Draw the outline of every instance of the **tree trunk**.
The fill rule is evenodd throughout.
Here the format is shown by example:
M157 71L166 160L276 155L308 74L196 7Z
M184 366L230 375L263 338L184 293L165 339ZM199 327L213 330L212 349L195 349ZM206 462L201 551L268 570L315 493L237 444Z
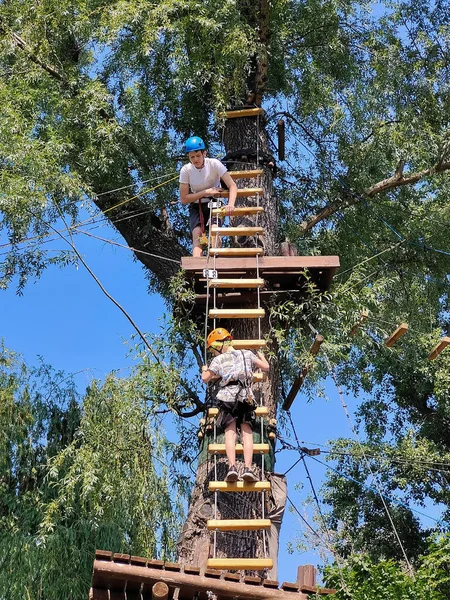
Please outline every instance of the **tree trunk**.
M201 452L193 491L188 516L179 541L179 559L180 563L204 566L208 557L213 556L214 536L217 557L263 557L265 544L268 557L270 551L276 554L271 556L276 566L277 560L278 536L277 527L263 540L262 532L247 531L210 533L206 528L206 521L211 518L226 519L240 519L261 518L263 513L262 502L264 498L264 513L267 518L270 508L270 494L252 493L217 493L217 508L216 512L214 493L208 492L208 482L215 479L223 480L227 470L226 457L217 457L217 465L207 451L208 444L214 440L214 433L207 432L201 443ZM256 155L267 163L268 149L267 138L262 118L253 118L227 119L224 137L227 155L232 153L234 162L227 164L229 171L256 168ZM263 243L266 255L274 255L277 243L278 203L273 191L273 167L263 163L265 173L259 180L240 180L237 187L257 187L258 182L264 191L259 201L265 212L259 222L264 228ZM269 408L269 418L275 416L279 397L279 369L277 360L273 358L266 382L255 386L256 400ZM269 333L269 321L266 313L259 332L257 320L240 319L229 322L220 320L220 324L231 330L234 338L253 339L263 337ZM268 443L266 420L262 427L258 417L254 433L254 441ZM263 460L265 473L274 471L274 447L270 455ZM236 206L256 205L256 198L237 198ZM254 224L254 217L235 218L232 224ZM254 467L261 477L262 458L254 456ZM246 307L257 307L257 295L255 290L253 301ZM237 467L241 475L243 468L238 456ZM244 147L243 158L239 158L238 153ZM223 442L223 435L216 437L218 442ZM237 240L243 244L247 241ZM281 521L282 509L279 515Z

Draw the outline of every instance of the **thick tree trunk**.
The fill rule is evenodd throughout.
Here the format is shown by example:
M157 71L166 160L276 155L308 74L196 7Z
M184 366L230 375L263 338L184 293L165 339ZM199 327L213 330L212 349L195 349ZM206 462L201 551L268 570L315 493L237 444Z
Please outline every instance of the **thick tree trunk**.
M216 479L223 480L227 470L226 458L217 456L217 463L207 454L207 445L214 440L213 434L202 439L202 448L188 515L179 543L179 561L185 564L194 564L204 566L208 557L212 556L214 543L216 557L264 557L265 545L268 556L270 551L275 565L277 560L279 522L263 540L262 532L217 532L216 537L206 529L206 521L211 518L226 519L238 519L261 518L263 513L262 502L264 498L264 511L266 518L272 507L270 494L252 493L217 493L217 506L216 510L214 493L208 492L208 482ZM267 163L268 149L266 133L261 118L259 124L257 118L240 118L227 120L224 136L227 153L232 153L234 162L227 165L230 171L256 168L256 154ZM264 225L265 232L262 240L266 255L274 255L277 243L278 204L272 188L273 167L264 164L264 176L259 180L240 180L237 187L257 187L258 182L264 191L259 201L266 211L258 223ZM275 416L279 395L279 374L278 361L274 358L266 381L255 387L257 401L268 407L270 417ZM261 322L260 332L256 320L235 320L228 322L220 320L220 324L232 330L233 336L240 339L253 339L265 336L269 331L269 321L267 316ZM266 427L257 420L254 435L254 441L268 442ZM273 453L264 459L264 469L266 473L274 470ZM256 204L256 198L238 198L237 205ZM262 457L254 457L254 468L261 475ZM255 292L254 301L248 303L247 307L257 307L257 297ZM237 156L242 148L247 159ZM238 471L242 472L243 466L238 457ZM278 510L278 517L280 522L283 510ZM247 223L249 217L239 219ZM276 577L276 570L269 575ZM284 480L278 480L282 488ZM216 441L224 440L222 435Z

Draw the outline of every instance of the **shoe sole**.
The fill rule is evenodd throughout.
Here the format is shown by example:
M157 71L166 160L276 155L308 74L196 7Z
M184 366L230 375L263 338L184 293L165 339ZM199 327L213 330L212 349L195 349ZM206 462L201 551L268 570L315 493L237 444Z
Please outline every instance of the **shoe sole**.
M236 482L238 479L238 475L237 473L226 477L225 480L225 482L230 483Z
M259 481L258 477L250 476L243 475L242 480L248 483L255 483Z

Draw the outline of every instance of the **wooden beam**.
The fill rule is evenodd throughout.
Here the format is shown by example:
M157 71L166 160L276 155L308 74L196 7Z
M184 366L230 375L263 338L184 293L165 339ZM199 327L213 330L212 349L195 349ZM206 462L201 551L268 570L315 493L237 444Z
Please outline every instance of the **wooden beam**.
M214 492L214 491L227 492L249 492L270 491L270 481L261 481L253 483L249 483L244 481L231 482L219 481L210 481L208 485L209 491Z
M207 530L230 531L248 531L255 530L270 529L271 525L270 519L211 519L207 521Z
M430 360L434 360L450 343L450 337L443 337L439 342L433 349L428 356L429 361Z
M278 157L280 161L285 161L285 123L283 119L280 119L277 123L278 150Z
M225 444L208 444L208 453L213 454L217 453L220 454L226 454L225 448ZM270 450L269 444L253 444L253 454L265 454L269 453L269 448ZM236 454L243 454L243 444L236 444L235 451L236 449Z
M264 232L264 228L257 226L226 227L219 227L213 226L211 229L211 237L218 236L222 237L225 236L247 236L262 235Z
M152 600L168 600L169 588L167 584L161 581L160 581L156 583L155 583L152 588Z
M220 115L228 119L234 118L247 117L254 117L260 115L264 113L264 109L258 107L253 108L249 108L236 110L225 111L224 113L220 113Z
M263 169L254 169L250 170L245 170L227 171L234 180L238 179L247 178L245 179L255 178L258 176L263 175L264 172Z
M266 256L260 264L261 274L262 278L264 273L270 274L272 272L284 272L288 273L292 272L299 273L304 270L315 269L323 270L328 269L337 269L339 266L339 256L294 256L290 257L274 256ZM224 270L228 272L236 270L255 270L255 262L249 258L227 258L217 259L215 267L218 271ZM182 268L189 274L193 272L197 272L202 273L207 265L207 261L206 257L191 257L186 256L181 259ZM244 249L238 248L222 248L217 250L217 256L220 250L226 254L230 251L251 250L260 250L262 249L248 248ZM209 251L213 252L214 248ZM230 256L234 253L230 252Z
M408 329L408 324L406 323L401 323L393 333L387 338L385 342L385 346L390 347L392 347L397 340L405 334L407 333Z
M256 349L263 348L267 347L267 342L264 340L255 339L257 340L233 340L232 343L234 349Z
M247 257L262 256L264 251L263 248L258 247L248 248L210 248L210 255L215 255L219 257L227 256L234 257Z
M233 288L248 288L246 289L260 288L264 286L264 280L260 278L249 279L239 278L212 278L209 282L211 287L232 289Z
M260 406L262 407L257 407L255 410L255 415L259 417L262 416L267 416L268 414L268 408L264 406ZM213 417L218 415L220 409L216 407L214 407L208 409L208 415L209 417Z
M273 560L261 558L259 559L237 558L218 558L214 559L208 559L207 564L208 568L223 570L258 570L271 569L273 566ZM278 594L271 594L266 591L266 598L278 598ZM247 590L248 586L243 586ZM249 600L251 597L249 594L248 596ZM285 593L289 595L289 592Z
M284 410L289 410L303 382L312 366L313 363L311 362L304 367L293 383L291 388L285 401L283 405ZM314 341L310 348L309 353L313 356L317 355L324 340L323 336L316 334Z
M177 587L186 591L186 597L191 597L195 594L200 592L201 596L205 596L207 591L211 591L218 596L229 599L246 600L292 600L292 592L287 592L262 586L247 585L222 579L212 579L208 577L155 568L139 566L118 563L96 559L94 563L94 576L104 577L112 584L116 582L135 581L146 584L159 581L167 583L171 591ZM207 566L214 569L241 569L258 570L273 567L273 561L269 559L209 559ZM296 593L296 600L308 600L308 595Z
M248 197L252 196L261 195L263 194L263 188L255 187L257 188L241 188L237 189L237 197ZM230 197L229 196L229 190L225 190L218 193L217 197L226 198Z
M352 328L350 332L350 336L354 336L357 332L358 330L364 322L368 317L369 315L368 311L361 311L359 320Z
M254 309L209 309L209 318L226 318L230 319L235 318L263 318L265 315L265 310L260 308Z
M233 218L237 216L248 215L262 214L264 212L264 208L259 206L250 206L248 207L236 207L232 213L231 218ZM212 209L212 216L223 216L224 214L223 208L219 209Z

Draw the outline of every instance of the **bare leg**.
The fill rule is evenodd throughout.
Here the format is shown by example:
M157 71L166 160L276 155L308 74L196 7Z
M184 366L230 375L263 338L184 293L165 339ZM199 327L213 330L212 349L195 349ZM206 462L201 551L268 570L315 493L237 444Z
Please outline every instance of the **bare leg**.
M202 248L199 243L199 239L198 239L201 235L202 234L200 226L196 226L192 232L193 246L193 257L201 257L202 255Z
M236 443L236 420L229 424L225 430L225 448L228 461L230 466L235 465L236 455L235 445Z
M250 468L252 463L253 453L253 433L252 429L248 423L241 423L241 432L243 444L244 454L244 459L245 467Z

